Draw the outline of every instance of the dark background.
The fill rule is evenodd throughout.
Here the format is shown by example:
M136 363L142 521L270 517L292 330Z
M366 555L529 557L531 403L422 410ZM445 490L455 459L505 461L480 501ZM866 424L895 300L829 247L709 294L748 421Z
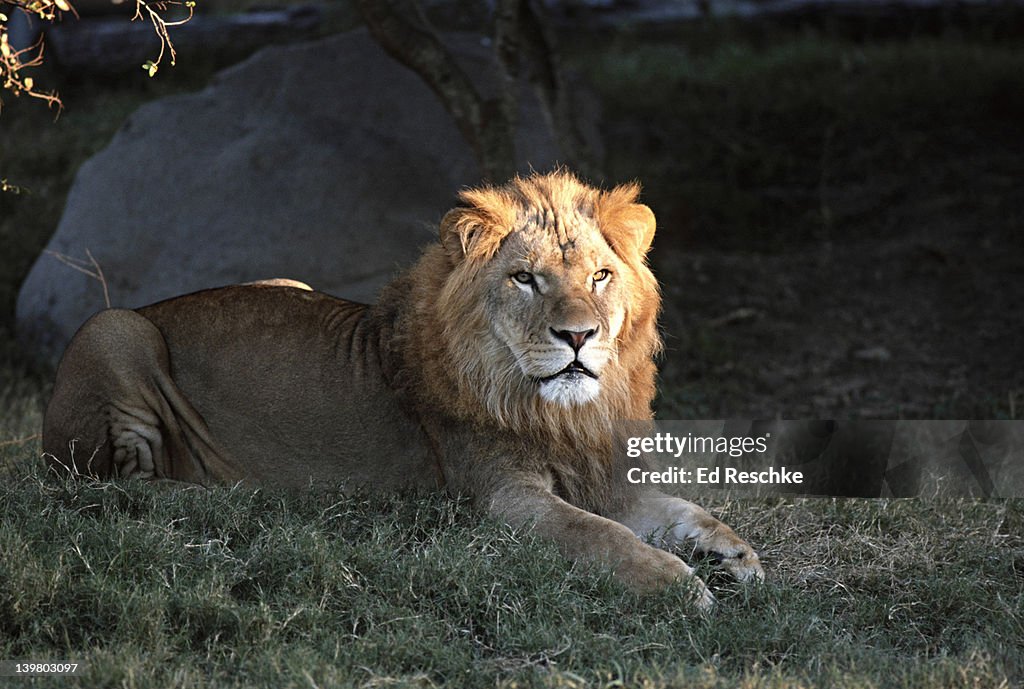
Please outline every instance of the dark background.
M566 70L587 83L600 102L600 132L606 155L591 181L608 184L638 179L660 222L651 260L664 292L662 385L657 407L662 418L1016 418L1024 401L1022 368L1024 177L1024 52L1020 49L1024 15L1016 4L908 6L796 5L783 12L770 3L755 17L681 19L647 12L676 4L617 3L606 9L564 4L552 16ZM72 176L80 163L104 144L132 110L147 99L202 87L218 69L239 59L246 52L213 46L181 54L178 66L151 80L139 72L97 73L50 63L38 78L58 88L68 107L57 122L40 104L7 96L0 120L0 175L23 187L24 194L0 194L0 337L6 368L46 383L50 374L14 336L13 309L18 286L57 224ZM466 3L428 5L436 26L486 32L486 13ZM321 34L359 24L351 6L331 4Z

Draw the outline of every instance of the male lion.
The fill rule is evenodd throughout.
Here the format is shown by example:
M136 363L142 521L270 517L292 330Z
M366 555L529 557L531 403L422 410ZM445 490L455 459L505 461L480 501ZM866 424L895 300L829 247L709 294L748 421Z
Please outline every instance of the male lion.
M167 479L205 484L246 480L277 486L342 483L376 489L435 487L471 497L478 507L516 526L532 526L570 557L607 563L619 578L636 589L650 589L691 577L703 608L714 599L682 559L644 542L649 537L668 548L690 539L741 581L763 577L757 554L731 530L694 504L626 481L627 471L638 462L614 451L613 420L650 420L656 370L652 358L661 346L655 323L661 303L655 278L644 263L656 227L652 210L636 202L637 185L602 191L585 186L567 172L554 172L460 193L464 206L449 211L440 224L440 241L426 249L419 262L385 288L377 305L361 305L312 291L301 283L274 281L206 290L134 310L110 309L93 316L77 333L63 357L44 423L43 444L51 462L94 475Z

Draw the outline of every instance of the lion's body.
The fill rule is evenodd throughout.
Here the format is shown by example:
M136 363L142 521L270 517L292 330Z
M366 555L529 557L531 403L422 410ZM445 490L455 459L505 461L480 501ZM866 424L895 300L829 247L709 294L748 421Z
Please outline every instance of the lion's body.
M132 311L112 310L99 313L68 351L85 346L110 358L100 370L121 367L120 375L91 378L86 393L95 400L92 410L77 404L71 416L115 415L140 418L162 402L186 423L178 423L186 446L208 446L221 462L206 455L195 457L211 465L196 473L188 454L174 453L166 442L151 466L139 467L158 476L204 483L244 480L289 487L341 483L391 489L438 482L438 474L419 427L402 413L384 378L385 359L379 329L370 327L367 307L313 292L287 287L257 285L230 287L197 293ZM90 457L97 467L113 467L114 444L101 434L89 443L79 434L75 452L78 463ZM156 366L146 360L132 372L130 350L153 351L164 345L171 366ZM47 448L56 453L67 443L50 448L49 440L60 435L49 414L46 428ZM70 381L81 381L81 375L59 373L55 401ZM121 398L116 408L106 409L111 398Z
M271 282L209 290L138 309L101 311L80 330L64 355L44 424L44 448L55 463L104 476L134 476L202 483L241 481L292 487L339 485L368 489L441 488L471 497L483 509L551 537L572 557L605 561L626 581L640 588L662 585L691 573L679 559L636 538L656 533L667 546L691 537L700 550L714 551L740 579L760 576L756 555L730 530L692 504L628 484L625 454L614 452L613 420L649 418L656 370L658 289L643 259L653 233L653 214L635 202L635 187L599 193L558 172L463 194L470 207L452 211L442 224L441 243L428 248L418 264L384 290L378 303L369 307L306 290L301 283Z

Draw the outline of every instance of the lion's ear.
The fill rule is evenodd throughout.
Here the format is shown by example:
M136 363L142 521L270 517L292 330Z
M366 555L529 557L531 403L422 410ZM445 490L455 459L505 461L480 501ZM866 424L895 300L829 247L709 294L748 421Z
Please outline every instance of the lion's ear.
M655 215L648 206L635 202L640 190L637 184L628 184L616 188L602 195L598 200L597 207L598 222L605 237L616 251L623 256L633 253L642 257L646 255L652 243L656 227Z
M631 235L638 253L642 256L646 255L653 241L656 228L656 221L654 213L648 206L634 202L620 218L627 232Z
M449 257L456 263L460 261L468 254L475 235L480 231L482 218L473 209L463 208L456 208L447 212L440 223L439 234L441 243Z
M494 255L507 231L502 231L491 216L480 209L463 207L450 210L442 219L439 230L439 237L442 245L453 263L457 263L468 257L490 258Z

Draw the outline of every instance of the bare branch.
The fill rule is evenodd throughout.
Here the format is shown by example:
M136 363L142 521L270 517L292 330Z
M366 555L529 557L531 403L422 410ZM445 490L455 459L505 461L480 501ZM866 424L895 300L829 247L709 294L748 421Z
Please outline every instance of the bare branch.
M99 281L102 286L106 308L110 308L111 306L107 282L101 267L94 257L89 249L86 249L86 254L89 260L87 261L73 257L47 249L44 252L51 255L55 258L69 267Z
M5 90L17 97L23 94L46 102L48 106L57 109L58 116L64 104L56 92L39 90L31 76L27 76L27 71L42 64L44 47L42 35L32 46L17 48L10 44L8 25L10 18L4 11L0 11L0 90ZM136 9L132 20L149 20L160 42L160 52L155 60L149 60L142 66L151 76L155 75L165 55L169 55L171 65L175 65L176 53L168 28L182 25L193 18L195 4L194 0L136 0ZM77 17L77 12L68 0L4 0L5 4L0 4L0 10L23 12L45 22L53 22L67 12ZM187 16L169 22L164 15L176 7L187 8ZM0 98L0 108L4 104Z
M0 447L19 446L41 438L43 434L37 433L32 435L0 442Z

